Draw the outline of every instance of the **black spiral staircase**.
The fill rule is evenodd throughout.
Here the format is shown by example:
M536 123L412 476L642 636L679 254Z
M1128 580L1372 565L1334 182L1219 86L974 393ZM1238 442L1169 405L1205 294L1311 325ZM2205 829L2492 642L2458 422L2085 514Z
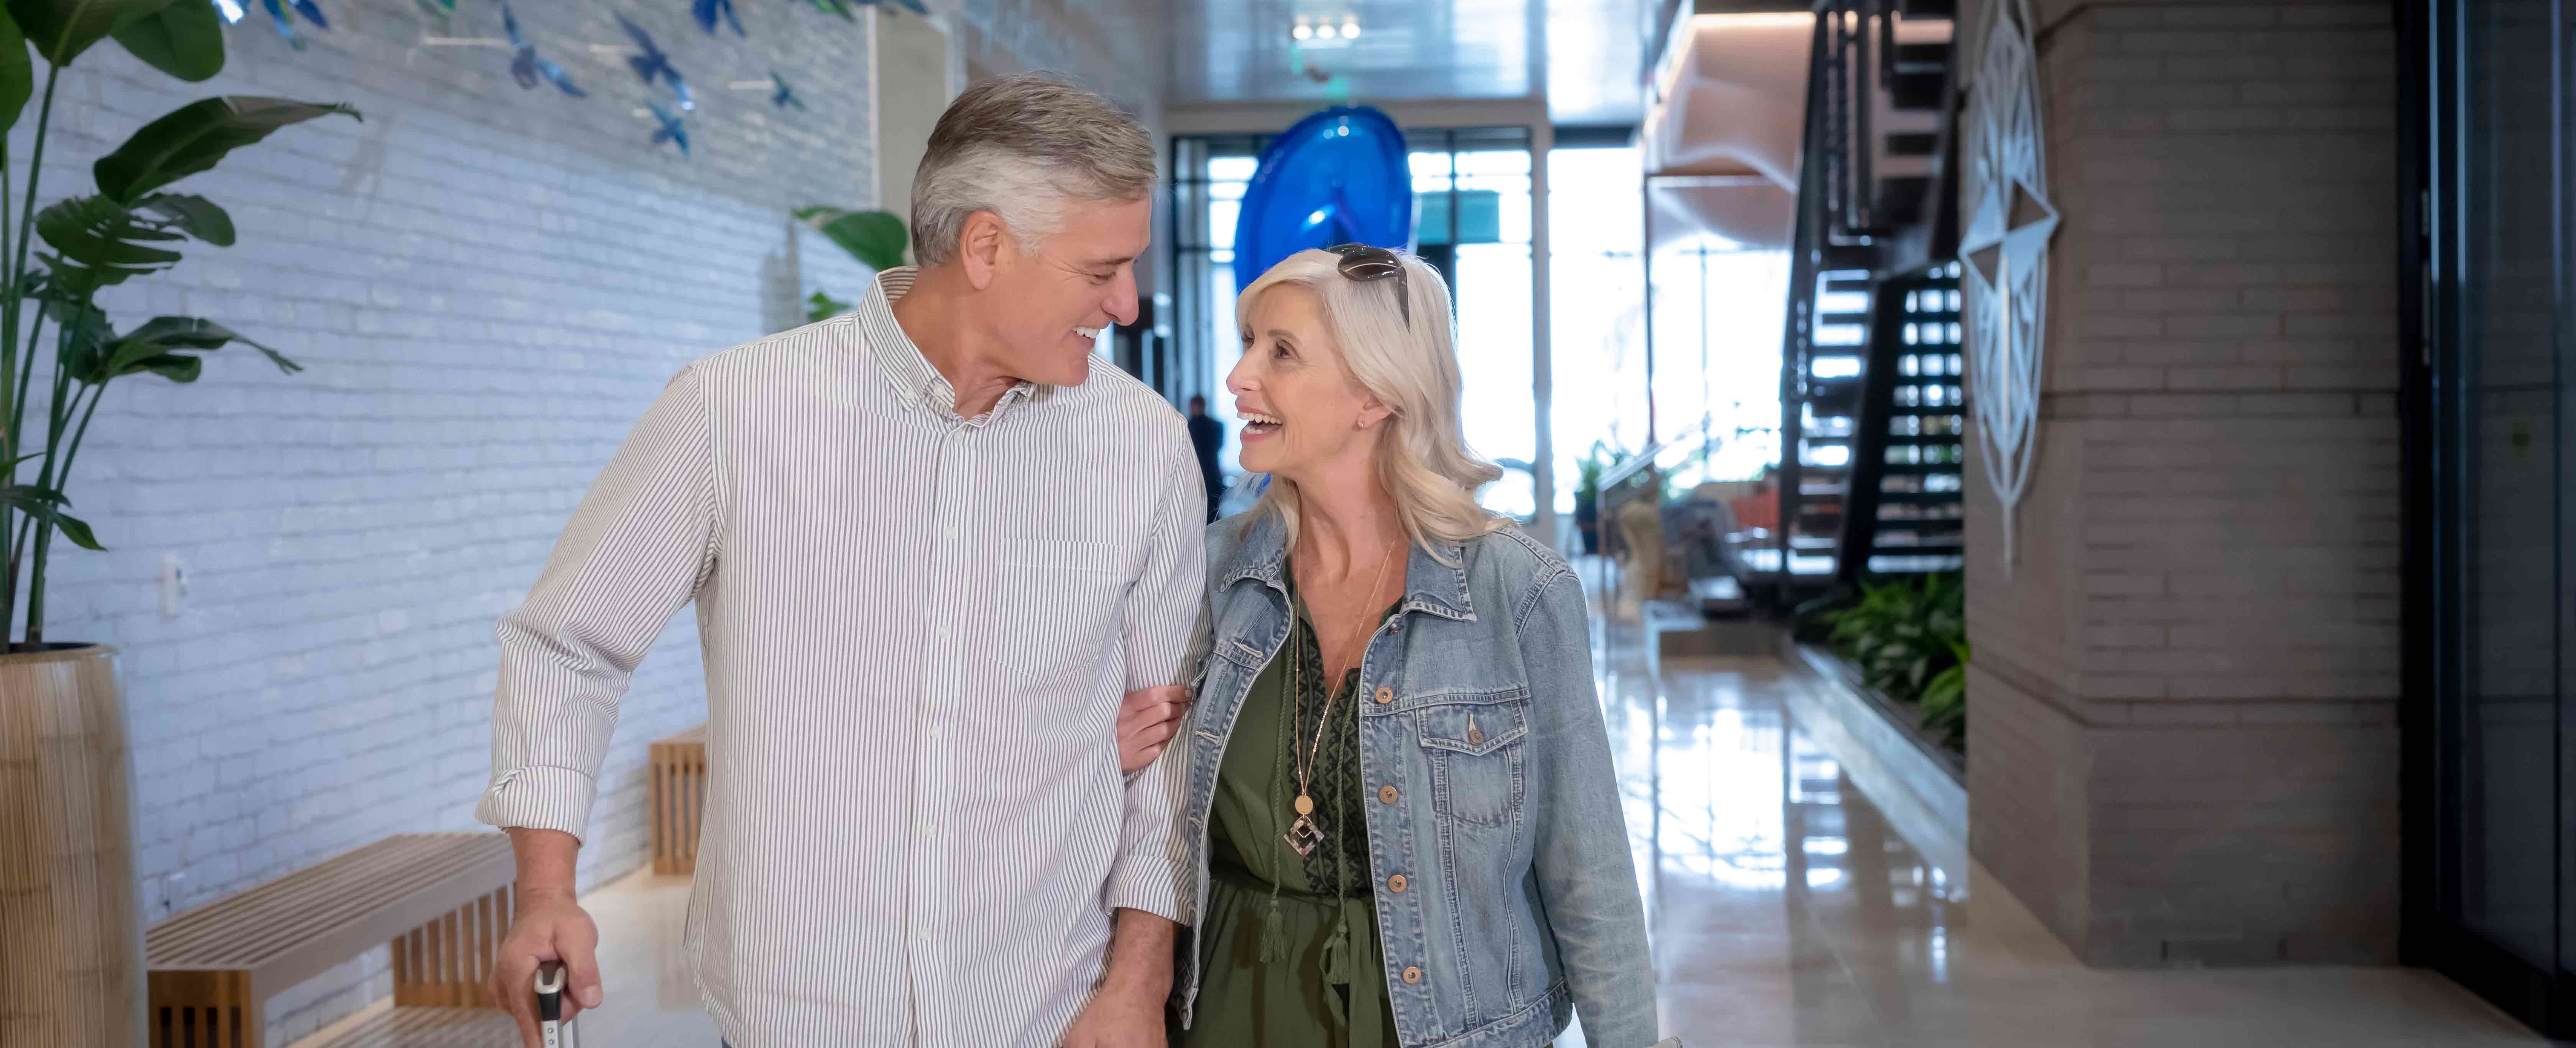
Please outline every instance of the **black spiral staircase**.
M1780 553L1785 596L1794 599L1877 575L1952 570L1961 564L1962 368L1959 316L1955 38L1956 0L1825 0L1816 4L1784 354Z

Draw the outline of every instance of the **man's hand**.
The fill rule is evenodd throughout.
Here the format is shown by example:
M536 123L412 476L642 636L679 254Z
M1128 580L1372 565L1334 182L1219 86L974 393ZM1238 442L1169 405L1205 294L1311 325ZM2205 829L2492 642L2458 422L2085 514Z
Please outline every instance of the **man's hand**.
M1062 1048L1164 1048L1169 1044L1165 1021L1165 1003L1171 992L1173 976L1171 959L1178 926L1167 919L1138 910L1119 909L1103 980L1096 994L1067 1031Z
M1143 689L1128 693L1122 703L1118 724L1120 764L1123 772L1131 774L1151 764L1177 732L1192 700L1190 688L1175 685Z
M1165 1022L1165 1000L1167 994L1104 986L1080 1014L1065 1036L1063 1048L1165 1048L1169 1043Z
M535 974L541 962L552 960L564 963L568 976L562 1020L568 1022L582 1010L599 1007L604 995L595 956L598 934L592 919L567 892L522 892L518 895L519 911L498 950L488 988L494 1000L517 1020L525 1048L540 1048L540 1034L535 1009Z

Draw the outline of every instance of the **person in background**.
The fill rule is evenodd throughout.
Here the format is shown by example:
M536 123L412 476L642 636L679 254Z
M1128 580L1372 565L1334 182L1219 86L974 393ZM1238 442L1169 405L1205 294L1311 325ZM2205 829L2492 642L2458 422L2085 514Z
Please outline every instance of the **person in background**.
M1254 510L1209 526L1207 583L1213 647L1181 744L1187 763L1186 847L1202 917L1182 951L1172 1043L1185 1048L1421 1048L1432 1045L1544 1048L1579 1014L1593 1048L1647 1048L1658 1036L1654 977L1616 776L1591 667L1585 591L1567 564L1474 498L1502 472L1464 444L1449 297L1437 271L1413 256L1354 246L1301 252L1279 263L1238 297L1243 356L1227 380L1243 421L1242 465L1273 480Z
M709 782L684 946L720 1033L736 1048L824 1045L1135 1048L1161 1043L1186 871L1178 860L1176 761L1121 760L1122 695L1186 681L1202 634L1204 496L1181 419L1158 394L1113 368L1091 366L1098 331L1136 315L1133 263L1148 247L1157 156L1145 128L1097 96L1042 77L1003 77L970 85L938 121L913 187L912 226L920 267L885 270L855 311L698 360L673 379L577 509L525 603L502 619L491 780L476 815L509 831L518 856L518 908L489 984L536 1048L530 987L540 961L566 962L574 1012L603 1005L593 921L574 898L576 860L623 693L640 660L679 608L695 599L707 683Z
M1208 403L1205 396L1194 394L1188 400L1188 426L1207 499L1207 522L1213 522L1217 519L1224 492L1219 464L1219 456L1224 444L1224 429L1222 424L1207 414Z

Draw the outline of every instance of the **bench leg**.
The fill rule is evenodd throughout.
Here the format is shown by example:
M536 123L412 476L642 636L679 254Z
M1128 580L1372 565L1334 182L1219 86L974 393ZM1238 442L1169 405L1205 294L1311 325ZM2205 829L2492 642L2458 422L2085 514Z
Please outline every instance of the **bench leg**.
M395 1006L497 1007L485 987L499 942L506 933L513 914L511 888L504 887L438 917L391 941Z
M252 997L247 971L151 971L147 973L147 1014L151 1048L260 1048L264 1035L260 1002Z
M705 805L706 769L701 748L656 744L651 753L649 777L653 822L653 864L655 873L666 875L693 873Z

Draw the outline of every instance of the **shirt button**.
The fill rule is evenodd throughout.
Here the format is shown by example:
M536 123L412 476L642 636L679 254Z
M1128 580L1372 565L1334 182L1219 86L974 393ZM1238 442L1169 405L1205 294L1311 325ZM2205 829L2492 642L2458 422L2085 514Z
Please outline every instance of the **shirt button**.
M1414 984L1419 983L1422 977L1422 971L1417 967L1409 966L1401 972L1401 979L1408 984Z
M1404 875L1398 874L1390 877L1387 883L1391 893L1401 893L1406 889L1408 882Z
M953 526L943 527L942 533L944 538L955 539L958 535L958 529Z
M1375 694L1375 701L1380 704L1387 704L1393 702L1394 694L1390 687L1380 687Z
M1378 796L1383 804L1392 804L1397 801L1399 794L1395 787L1390 785L1381 787Z
M944 641L950 639L952 635L950 628L944 627L936 629L936 634L937 638Z

